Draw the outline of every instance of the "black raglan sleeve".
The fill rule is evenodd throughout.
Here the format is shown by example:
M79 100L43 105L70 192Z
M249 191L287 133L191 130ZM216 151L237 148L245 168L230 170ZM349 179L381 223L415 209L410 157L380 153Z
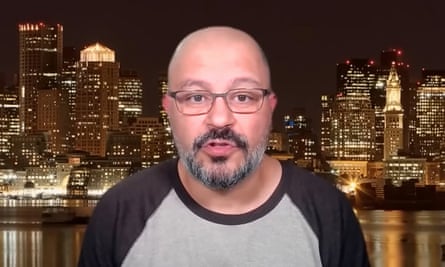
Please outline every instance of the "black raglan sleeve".
M339 211L341 216L337 225L340 231L337 237L340 241L334 241L339 243L339 250L336 252L339 253L338 261L338 265L327 265L330 266L358 266L369 267L370 265L366 245L361 227L357 218L348 200L343 195L339 195ZM324 251L329 251L327 247Z
M358 220L349 201L346 196L331 184L322 178L297 167L293 163L283 162L283 173L288 181L288 193L294 203L299 209L318 238L319 244L319 253L324 267L338 267L342 266L347 267L370 267L365 240Z
M113 257L114 246L116 230L116 209L117 205L115 200L112 197L104 196L96 206L90 219L85 232L79 259L78 263L78 267L107 267L118 266Z
M78 263L78 267L108 267L121 266L133 244L143 230L147 221L161 203L170 190L172 190L172 180L177 179L178 175L176 170L177 160L174 159L144 170L126 178L114 186L105 193L95 208L89 222L85 233Z

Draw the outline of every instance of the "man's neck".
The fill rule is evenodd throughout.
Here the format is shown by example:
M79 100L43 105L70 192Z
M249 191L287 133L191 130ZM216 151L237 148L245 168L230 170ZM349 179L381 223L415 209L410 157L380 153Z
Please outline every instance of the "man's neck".
M277 160L273 159L265 155L262 161L256 170L242 181L231 189L225 190L215 190L209 188L193 177L189 173L179 160L178 165L178 170L180 179L185 189L196 202L205 208L212 211L225 214L240 214L248 212L258 207L268 200L278 185L281 178L281 166Z

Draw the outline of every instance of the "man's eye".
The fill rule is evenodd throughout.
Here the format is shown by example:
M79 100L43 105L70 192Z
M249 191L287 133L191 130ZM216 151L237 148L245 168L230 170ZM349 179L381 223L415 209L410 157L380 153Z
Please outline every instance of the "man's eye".
M190 94L192 95L188 95L185 99L187 102L196 103L200 103L205 101L205 96L200 94Z
M248 95L244 94L238 94L240 95L236 95L236 100L240 102L246 102L250 100L251 99Z

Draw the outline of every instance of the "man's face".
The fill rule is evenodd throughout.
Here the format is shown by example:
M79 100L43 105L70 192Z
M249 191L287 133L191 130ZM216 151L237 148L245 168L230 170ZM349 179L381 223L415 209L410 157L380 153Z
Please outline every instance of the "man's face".
M185 115L179 112L172 97L165 96L162 103L168 114L175 141L181 161L192 175L209 187L218 190L231 188L248 175L258 166L262 159L267 143L272 121L272 115L276 102L275 94L264 96L264 101L261 107L257 112L249 114L240 114L231 112L222 96L215 99L212 107L208 113L200 115ZM255 88L269 89L269 78L268 70L259 52L251 47L238 43L225 44L188 48L179 56L169 74L169 91L205 90L214 93L224 93L231 89L240 88L250 89Z

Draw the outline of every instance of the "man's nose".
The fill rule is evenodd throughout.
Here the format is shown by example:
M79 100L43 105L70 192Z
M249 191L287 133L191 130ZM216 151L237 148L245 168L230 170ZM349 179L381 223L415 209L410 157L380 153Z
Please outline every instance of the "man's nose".
M235 119L234 114L230 109L224 97L215 97L213 104L207 116L206 120L208 125L218 128L222 127L226 127L231 125L234 123Z

